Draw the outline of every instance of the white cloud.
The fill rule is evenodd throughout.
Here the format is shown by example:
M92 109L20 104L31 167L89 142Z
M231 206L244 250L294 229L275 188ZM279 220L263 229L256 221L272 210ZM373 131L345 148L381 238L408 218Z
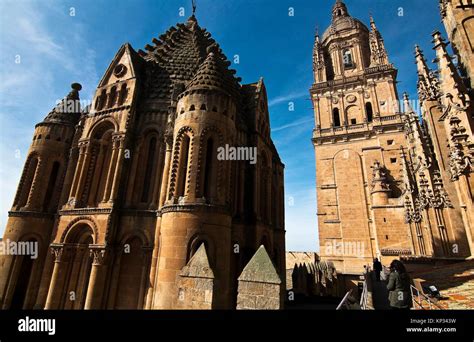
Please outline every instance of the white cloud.
M279 131L293 127L302 125L303 124L307 124L313 122L313 118L309 117L311 118L304 117L287 124L271 129L272 132L276 132Z
M277 97L269 100L268 106L270 107L283 103L297 100L309 95L308 90L304 90L306 91L295 92L280 96Z

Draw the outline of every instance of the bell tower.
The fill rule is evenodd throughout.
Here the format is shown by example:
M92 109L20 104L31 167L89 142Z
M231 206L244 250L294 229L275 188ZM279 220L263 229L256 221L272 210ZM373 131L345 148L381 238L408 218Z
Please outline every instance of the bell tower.
M333 7L331 24L321 37L317 33L313 52L314 82L310 90L314 111L315 127L312 140L315 149L316 159L319 239L321 256L334 261L337 269L345 273L361 273L364 265L372 262L372 258L386 255L390 258L395 253L410 251L409 232L403 220L403 204L400 198L403 186L400 163L400 154L404 144L403 122L400 114L396 84L397 71L389 61L382 37L373 18L370 18L370 29L358 19L352 17L343 1L338 0Z

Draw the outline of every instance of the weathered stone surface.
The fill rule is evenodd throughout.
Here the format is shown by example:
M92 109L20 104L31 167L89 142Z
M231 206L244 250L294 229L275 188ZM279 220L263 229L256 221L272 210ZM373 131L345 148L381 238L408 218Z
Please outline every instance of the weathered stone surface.
M259 248L255 254L244 269L238 279L240 281L257 282L266 283L281 284L281 280L277 272L273 263L265 249L263 245L259 247Z
M283 308L282 302L283 286L282 282L263 244L255 254L244 269L239 279L237 302L237 309L262 309L277 310Z

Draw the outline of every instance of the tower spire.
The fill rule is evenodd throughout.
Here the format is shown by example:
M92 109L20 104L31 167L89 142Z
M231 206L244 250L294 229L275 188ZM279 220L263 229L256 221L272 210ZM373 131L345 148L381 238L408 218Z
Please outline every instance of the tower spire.
M369 42L371 53L371 66L384 65L389 63L387 53L385 48L383 39L380 33L377 28L372 14L368 14L370 15L370 26L371 30L369 34Z

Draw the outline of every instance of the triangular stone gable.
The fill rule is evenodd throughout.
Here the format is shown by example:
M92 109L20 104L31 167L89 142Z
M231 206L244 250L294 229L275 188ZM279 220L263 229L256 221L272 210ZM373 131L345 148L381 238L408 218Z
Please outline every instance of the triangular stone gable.
M180 273L180 277L186 277L203 278L214 279L214 274L210 266L206 249L204 243L202 243L196 252L193 256L189 261L186 266L183 267Z
M121 81L137 77L137 65L138 59L142 59L134 50L129 43L125 43L118 51L105 73L98 85L99 88L109 84L112 84ZM114 72L115 67L120 64L124 65L126 69L122 74Z
M262 244L249 262L245 267L238 279L240 281L257 282L275 284L281 284L281 280L264 246Z

